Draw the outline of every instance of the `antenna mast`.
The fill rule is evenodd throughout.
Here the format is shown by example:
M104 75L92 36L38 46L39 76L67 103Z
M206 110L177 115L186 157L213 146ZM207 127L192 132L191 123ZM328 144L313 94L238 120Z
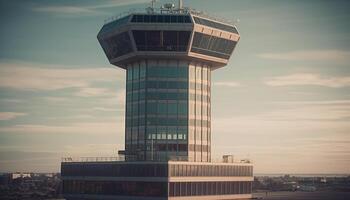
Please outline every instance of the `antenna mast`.
M156 0L151 0L151 4L152 12L154 12L154 7Z
M178 0L178 8L180 12L183 8L183 1L182 0Z

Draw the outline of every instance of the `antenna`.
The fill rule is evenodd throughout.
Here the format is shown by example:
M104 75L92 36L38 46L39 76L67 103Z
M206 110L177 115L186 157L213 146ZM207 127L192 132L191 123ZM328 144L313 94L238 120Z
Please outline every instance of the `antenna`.
M154 8L156 0L151 0L151 6L153 12L154 10Z
M182 0L178 0L178 9L181 10L183 9L183 1Z

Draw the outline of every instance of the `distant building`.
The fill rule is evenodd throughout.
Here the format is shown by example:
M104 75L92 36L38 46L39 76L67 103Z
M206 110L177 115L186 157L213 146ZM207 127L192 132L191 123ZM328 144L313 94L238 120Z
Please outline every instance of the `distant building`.
M11 179L24 178L30 178L31 176L31 174L29 173L17 172L15 173L11 173Z
M0 185L7 185L11 183L12 181L12 175L9 173L3 173L5 174L0 174Z
M126 94L125 151L121 151L125 157L125 161L100 158L88 158L81 160L67 159L63 160L61 169L64 197L68 199L189 199L234 199L251 198L253 175L253 165L248 161L233 163L233 156L226 156L223 163L214 163L211 159L211 75L212 71L226 65L240 37L235 26L200 14L189 9L183 9L180 0L179 7L175 8L173 4L167 4L158 11L152 7L148 8L146 13L131 13L105 24L97 35L98 39L110 63L126 70Z

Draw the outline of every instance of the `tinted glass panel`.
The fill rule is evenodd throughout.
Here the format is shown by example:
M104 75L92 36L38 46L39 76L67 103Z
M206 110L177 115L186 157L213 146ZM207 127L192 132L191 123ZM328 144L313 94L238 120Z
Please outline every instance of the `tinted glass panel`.
M202 54L221 58L228 59L232 53L235 47L237 42L217 37L195 32L192 46L191 51L193 52Z
M76 194L99 195L105 195L128 196L153 197L167 197L167 182L143 182L121 181L95 181L73 180L65 180L63 183L63 194Z
M159 31L147 31L146 34L146 45L147 49L152 51L156 51L160 50L161 44L161 32Z
M133 15L131 22L140 23L191 23L191 21L190 16L186 15Z
M190 32L188 31L149 31L135 30L134 29L133 34L137 48L140 51L186 51L187 49L188 44L190 36Z
M109 59L112 59L126 54L132 52L131 40L130 39L128 32L124 32L104 40L102 47L103 46L105 52Z

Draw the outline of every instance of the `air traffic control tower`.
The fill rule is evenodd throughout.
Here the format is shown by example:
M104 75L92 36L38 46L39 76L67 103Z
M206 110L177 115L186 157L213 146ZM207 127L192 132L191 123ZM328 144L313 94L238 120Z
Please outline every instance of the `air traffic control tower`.
M133 12L106 23L99 32L97 37L110 63L126 71L126 104L125 127L125 151L120 151L125 159L115 158L86 158L78 160L66 158L62 161L63 194L66 199L157 199L161 200L166 199L234 199L251 198L253 175L253 165L248 162L234 162L226 156L222 163L211 161L211 72L225 66L228 62L240 37L235 26L207 16L187 8L183 8L180 0L177 8L172 4L166 4L159 9L155 9L153 0L152 5L142 13Z

